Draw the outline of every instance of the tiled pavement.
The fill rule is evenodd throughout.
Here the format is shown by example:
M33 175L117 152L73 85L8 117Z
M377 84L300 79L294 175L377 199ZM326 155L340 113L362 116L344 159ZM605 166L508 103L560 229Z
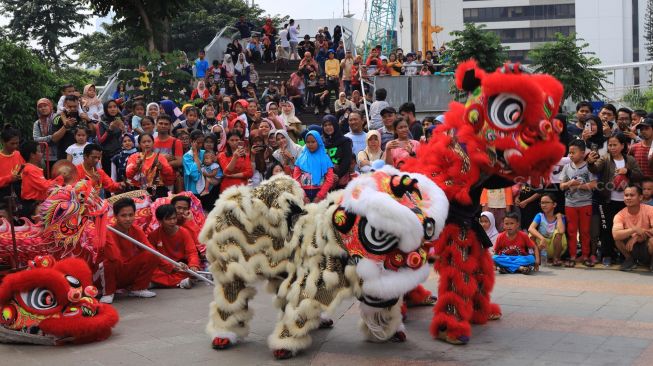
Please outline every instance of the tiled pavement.
M104 342L81 346L49 347L0 345L0 365L222 365L421 365L633 365L646 366L653 365L653 276L645 272L624 273L617 271L579 268L569 269L547 267L534 276L498 275L493 298L503 307L504 319L484 326L474 326L471 342L465 346L452 346L432 339L427 332L432 312L430 308L412 308L407 322L408 340L405 344L376 344L364 342L358 330L358 306L352 300L342 304L335 315L335 329L314 331L312 348L293 359L279 362L274 361L265 341L274 324L276 312L271 305L269 295L261 291L252 304L256 314L251 326L252 332L245 342L230 350L219 352L211 350L208 337L203 332L211 296L210 288L202 284L191 290L159 290L159 297L152 299L119 299L116 304L122 318L112 337ZM434 290L437 277L435 273L426 285Z

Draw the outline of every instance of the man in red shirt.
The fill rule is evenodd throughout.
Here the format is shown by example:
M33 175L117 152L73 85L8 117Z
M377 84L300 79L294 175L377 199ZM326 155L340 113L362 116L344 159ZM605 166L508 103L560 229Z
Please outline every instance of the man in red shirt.
M181 141L175 138L170 135L171 131L172 123L171 117L165 114L160 114L156 120L157 136L154 140L153 150L155 153L159 153L165 156L169 164L177 171L182 166L183 158L183 147Z
M35 209L39 203L47 198L49 189L57 185L63 185L65 177L63 175L51 180L45 179L41 163L43 156L37 142L29 141L23 144L20 149L20 154L26 162L21 175L21 191L20 196L22 208L17 214L20 216L31 217L34 213Z
M539 270L540 256L536 246L526 233L520 231L520 219L518 214L513 212L508 212L504 219L504 232L500 233L497 238L494 249L495 253L493 257L494 262L500 269L500 273L512 273L519 272L524 274L528 274L535 270Z
M199 269L200 262L195 245L190 233L185 229L177 225L177 214L174 206L170 204L160 205L156 210L155 215L159 223L159 227L149 235L150 241L159 252L178 262L179 266L174 266L167 262L161 262L160 266L156 270L152 278L152 282L164 287L178 287L187 289L192 287L192 283L188 275L185 270L189 268L195 271Z
M122 288L130 289L128 296L148 298L156 296L154 292L147 290L153 273L158 266L160 261L156 256L142 249L125 239L112 232L108 232L104 248L103 275L103 297L99 300L104 303L112 303L117 289ZM129 198L124 198L117 201L113 206L114 217L116 222L114 228L123 233L146 245L151 246L145 234L138 226L134 225L136 207L134 201Z
M199 253L204 253L205 249L204 245L199 243L198 238L201 228L197 224L194 219L190 210L191 200L188 196L178 195L171 200L171 204L175 207L177 219L177 224L184 229L188 230Z
M639 130L639 134L641 141L630 146L629 154L635 158L644 176L648 178L653 178L653 170L651 166L651 160L649 157L649 152L653 138L653 118L645 118L635 127Z
M96 144L87 144L83 151L83 163L77 166L78 179L80 180L84 179L90 181L95 189L100 192L101 188L113 193L124 190L124 183L118 183L112 180L102 169L97 167L98 163L102 158L102 150L100 146Z

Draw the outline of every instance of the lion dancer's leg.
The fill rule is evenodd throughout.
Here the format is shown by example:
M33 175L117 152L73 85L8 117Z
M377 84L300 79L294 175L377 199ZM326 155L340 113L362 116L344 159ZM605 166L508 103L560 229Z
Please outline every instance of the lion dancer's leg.
M490 254L487 249L481 247L473 232L469 232L470 238L474 238L474 242L478 244L471 248L471 255L477 258L479 265L477 269L474 273L474 277L478 285L478 289L473 296L473 309L472 322L475 324L484 324L489 320L498 320L501 316L501 310L498 304L491 303L490 297L495 281L495 269L493 261Z
M436 269L440 275L438 294L439 299L434 308L434 315L430 329L433 336L453 344L465 344L469 341L471 334L471 327L470 322L473 311L473 297L477 290L477 285L474 273L478 264L477 258L470 256L471 246L478 245L475 241L470 240L470 231L453 224L447 224L436 245L436 255L439 259L436 263Z
M212 339L212 345L214 349L224 349L236 343L238 337L243 338L249 333L249 322L252 317L252 312L248 307L249 300L253 298L256 293L255 287L250 286L238 277L234 277L233 281L224 283L216 281L214 292L214 300L210 305L210 318L206 330Z
M309 332L319 327L321 320L322 306L317 300L306 298L297 303L294 301L287 303L281 317L272 333L268 338L268 345L273 351L275 358L280 359L286 359L292 357L298 352L309 347L312 341Z
M395 342L404 342L406 338L405 328L402 319L401 307L402 301L399 301L391 306L382 308L370 306L362 302L360 303L361 317L361 321L360 326L361 330L368 340L374 342L383 342L389 340Z

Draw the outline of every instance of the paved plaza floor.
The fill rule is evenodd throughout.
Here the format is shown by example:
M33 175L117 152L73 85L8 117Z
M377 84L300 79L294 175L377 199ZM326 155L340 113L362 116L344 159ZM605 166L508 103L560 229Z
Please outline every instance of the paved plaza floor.
M290 360L275 361L266 344L266 337L272 330L278 313L271 304L271 296L261 289L251 305L255 312L250 335L233 349L218 352L210 348L210 339L204 333L211 293L211 288L202 284L190 290L159 290L155 299L119 298L115 304L122 318L108 341L88 345L53 347L0 345L0 365L235 365L403 365L630 365L653 366L653 275L643 271L627 273L612 270L575 268L571 269L547 267L535 275L498 275L493 297L503 308L503 319L483 326L474 326L471 342L465 346L453 346L432 339L428 332L432 308L411 308L406 323L408 338L406 343L375 344L364 341L358 330L358 304L352 300L343 303L334 315L335 327L329 330L315 330L312 347ZM435 290L437 275L433 273L426 286Z

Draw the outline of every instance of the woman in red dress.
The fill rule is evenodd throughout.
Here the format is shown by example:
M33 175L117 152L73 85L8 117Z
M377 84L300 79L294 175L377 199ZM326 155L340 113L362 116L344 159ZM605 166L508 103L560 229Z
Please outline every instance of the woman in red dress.
M227 139L226 150L218 155L218 161L224 173L224 176L220 188L220 193L232 186L239 185L244 185L248 184L248 180L253 176L253 171L250 159L241 134L236 129L227 133Z
M153 146L154 140L151 134L142 134L139 139L139 146L142 152L131 155L127 160L126 175L128 183L135 188L149 190L152 195L156 198L161 197L166 197L168 192L167 186L174 184L175 180L175 174L172 168L163 154L153 152Z

